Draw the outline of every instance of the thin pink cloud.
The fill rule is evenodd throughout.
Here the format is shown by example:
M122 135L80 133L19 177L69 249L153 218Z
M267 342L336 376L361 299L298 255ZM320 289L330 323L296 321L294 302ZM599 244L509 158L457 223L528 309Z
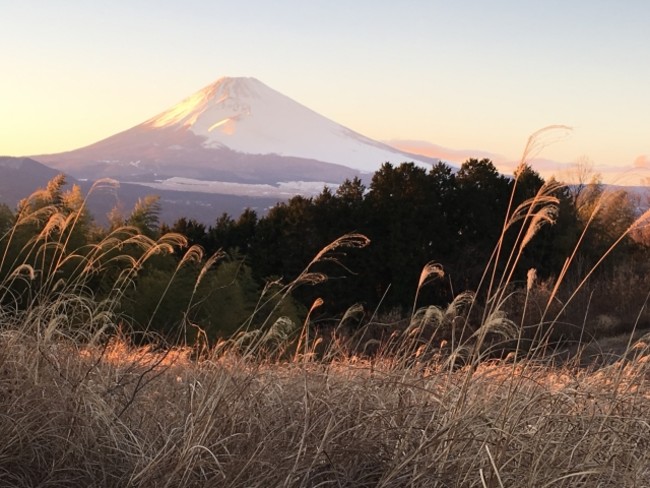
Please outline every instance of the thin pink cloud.
M646 155L640 155L634 160L633 165L636 168L650 168L650 156Z

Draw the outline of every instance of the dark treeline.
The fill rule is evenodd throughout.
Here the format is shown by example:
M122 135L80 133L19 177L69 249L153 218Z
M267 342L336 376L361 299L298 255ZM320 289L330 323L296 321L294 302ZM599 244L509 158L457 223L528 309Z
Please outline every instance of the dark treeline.
M428 171L411 163L396 166L386 163L375 173L367 188L359 179L347 180L334 191L326 188L315 198L295 197L274 207L262 218L249 209L236 219L224 214L209 228L193 220L182 219L163 229L182 233L211 253L221 248L244 258L258 282L271 277L294 278L323 246L345 233L356 232L366 235L372 242L368 249L349 251L339 266L323 263L320 269L330 276L330 280L314 289L304 287L295 294L305 307L319 296L326 301L319 314L328 318L342 313L353 303L361 303L369 310L410 312L422 266L434 260L445 269L445 277L426 287L419 295L420 303L444 305L463 290L476 290L503 228L509 203L512 210L527 199L533 198L546 181L528 165L520 166L512 203L511 198L515 179L501 175L489 159L469 159L456 171L441 162ZM540 280L557 276L590 219L589 228L580 245L580 267L587 268L594 264L606 249L634 221L636 206L625 192L619 192L613 202L605 206L592 219L592 212L605 190L596 177L573 186L562 186L553 193L559 202L553 225L544 226L524 249L514 279L525 282L528 270L534 267ZM629 239L620 244L604 269L613 269L623 256L628 261L639 248ZM513 242L519 229L515 224L506 235L504 247Z
M352 305L360 302L369 313L395 311L407 316L411 311L422 267L433 261L444 267L445 277L432 282L419 292L417 305L446 305L461 291L479 289L481 278L503 231L508 208L513 209L538 193L546 182L530 167L522 164L515 179L501 175L490 160L469 159L456 171L441 162L428 171L409 162L396 167L386 163L375 173L367 188L359 179L347 180L335 190L326 188L315 198L296 197L275 206L263 217L248 209L236 218L223 213L210 227L185 217L171 224L158 224L159 201L155 196L142 199L128 216L116 210L110 214L110 229L97 228L87 212L76 213L84 204L78 187L65 192L63 177L53 180L39 197L23 201L15 213L4 207L0 208L0 231L8 231L30 205L32 213L45 203L56 205L63 215L75 215L75 227L64 240L66 246L88 247L127 224L153 240L169 232L185 235L191 245L200 245L208 256L224 251L209 274L202 275L201 262L177 268L184 251L149 259L120 297L123 316L132 318L139 327L174 335L181 321L195 324L212 337L229 334L246 321L259 305L260 292L270 280L289 281L296 277L322 248L345 233L364 233L372 242L366 249L348 249L337 261L318 262L315 268L330 278L316 287L302 286L273 313L300 321L316 297L325 300L314 318L335 318ZM559 274L567 257L573 252L588 222L589 228L579 247L580 267L587 270L634 220L637 207L625 192L617 193L612 203L594 211L604 190L595 179L587 184L560 186L552 193L559 203L552 217L553 225L544 225L524 248L513 281L525 282L528 269L535 268L539 280L551 279ZM44 256L20 255L30 237L41 232L48 219L20 226L5 253L3 274L11 271L8 263L30 262ZM625 239L600 273L611 272L623 262L637 259L643 248L631 239ZM106 273L120 273L118 268L106 268L92 282L94 296L101 296ZM503 248L512 247L520 229L515 223L504 235ZM137 256L137 245L126 246L119 250ZM265 305L269 311L275 302Z
M367 307L406 308L411 306L421 269L427 262L436 261L445 268L446 280L428 289L423 299L430 303L446 304L459 291L475 289L502 230L514 180L500 174L489 160L470 159L456 172L442 162L428 171L409 162L396 167L386 163L376 172L367 189L359 179L346 181L334 191L326 188L315 198L295 197L274 207L263 217L248 209L237 219L222 214L211 228L192 220L181 219L163 230L183 233L210 252L223 249L245 256L257 279L275 276L295 277L323 246L345 233L358 232L368 236L372 243L368 248L348 254L343 261L348 270L330 265L325 271L334 279L317 290L303 292L303 301L308 302L307 297L324 296L330 311L341 312L354 301L363 302ZM558 193L563 209L556 225L551 229L544 229L533 244L526 249L523 272L535 266L542 277L555 273L576 241L580 228L577 214L570 201L570 194L566 190ZM515 206L536 194L545 181L529 167L525 167L519 178Z

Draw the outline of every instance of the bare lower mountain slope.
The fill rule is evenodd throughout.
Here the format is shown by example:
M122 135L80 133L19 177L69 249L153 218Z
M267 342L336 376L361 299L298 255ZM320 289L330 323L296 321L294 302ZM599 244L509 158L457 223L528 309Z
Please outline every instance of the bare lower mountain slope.
M43 187L54 177L60 172L48 167L30 158L10 157L0 157L0 203L7 204L11 209L15 208L19 201L32 193L39 188Z

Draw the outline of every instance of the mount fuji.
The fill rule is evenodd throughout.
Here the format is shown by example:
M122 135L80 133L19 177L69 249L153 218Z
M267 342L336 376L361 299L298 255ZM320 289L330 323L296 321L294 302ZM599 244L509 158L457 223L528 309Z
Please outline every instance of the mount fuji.
M326 184L334 187L345 179L358 176L365 180L386 161L396 164L407 161L429 168L439 160L406 152L368 138L322 116L253 78L229 78L225 77L202 89L171 108L137 126L86 147L59 154L34 156L35 160L80 179L92 181L104 177L159 189L245 196L286 197L296 194L315 194Z

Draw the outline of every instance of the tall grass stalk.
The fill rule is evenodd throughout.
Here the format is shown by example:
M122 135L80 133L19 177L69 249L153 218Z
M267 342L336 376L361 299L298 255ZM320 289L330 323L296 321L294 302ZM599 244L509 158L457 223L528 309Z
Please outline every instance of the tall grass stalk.
M522 170L531 158L535 157L542 149L551 143L551 139L564 137L572 128L562 125L551 125L538 130L529 137L525 147L519 164L515 172L512 189L508 203L501 233L493 253L485 268L485 272L478 287L479 291L489 272L490 274L487 292L488 297L492 296L498 270L498 265L503 249L506 232L511 225L522 218L522 214L525 212L524 222L529 221L535 214L534 209L541 211L548 205L554 206L558 202L552 197L554 182L549 184L550 188L543 188L532 198L523 203L517 208L513 210L515 197ZM530 230L524 234L525 225L521 225L516 241L520 242L522 235L530 234ZM517 246L513 246L507 263L510 264ZM503 279L500 279L497 289L503 286ZM529 225L529 229L533 228L533 234L537 230ZM511 267L515 266L517 259ZM533 237L531 233L529 240ZM544 222L540 219L539 223Z

